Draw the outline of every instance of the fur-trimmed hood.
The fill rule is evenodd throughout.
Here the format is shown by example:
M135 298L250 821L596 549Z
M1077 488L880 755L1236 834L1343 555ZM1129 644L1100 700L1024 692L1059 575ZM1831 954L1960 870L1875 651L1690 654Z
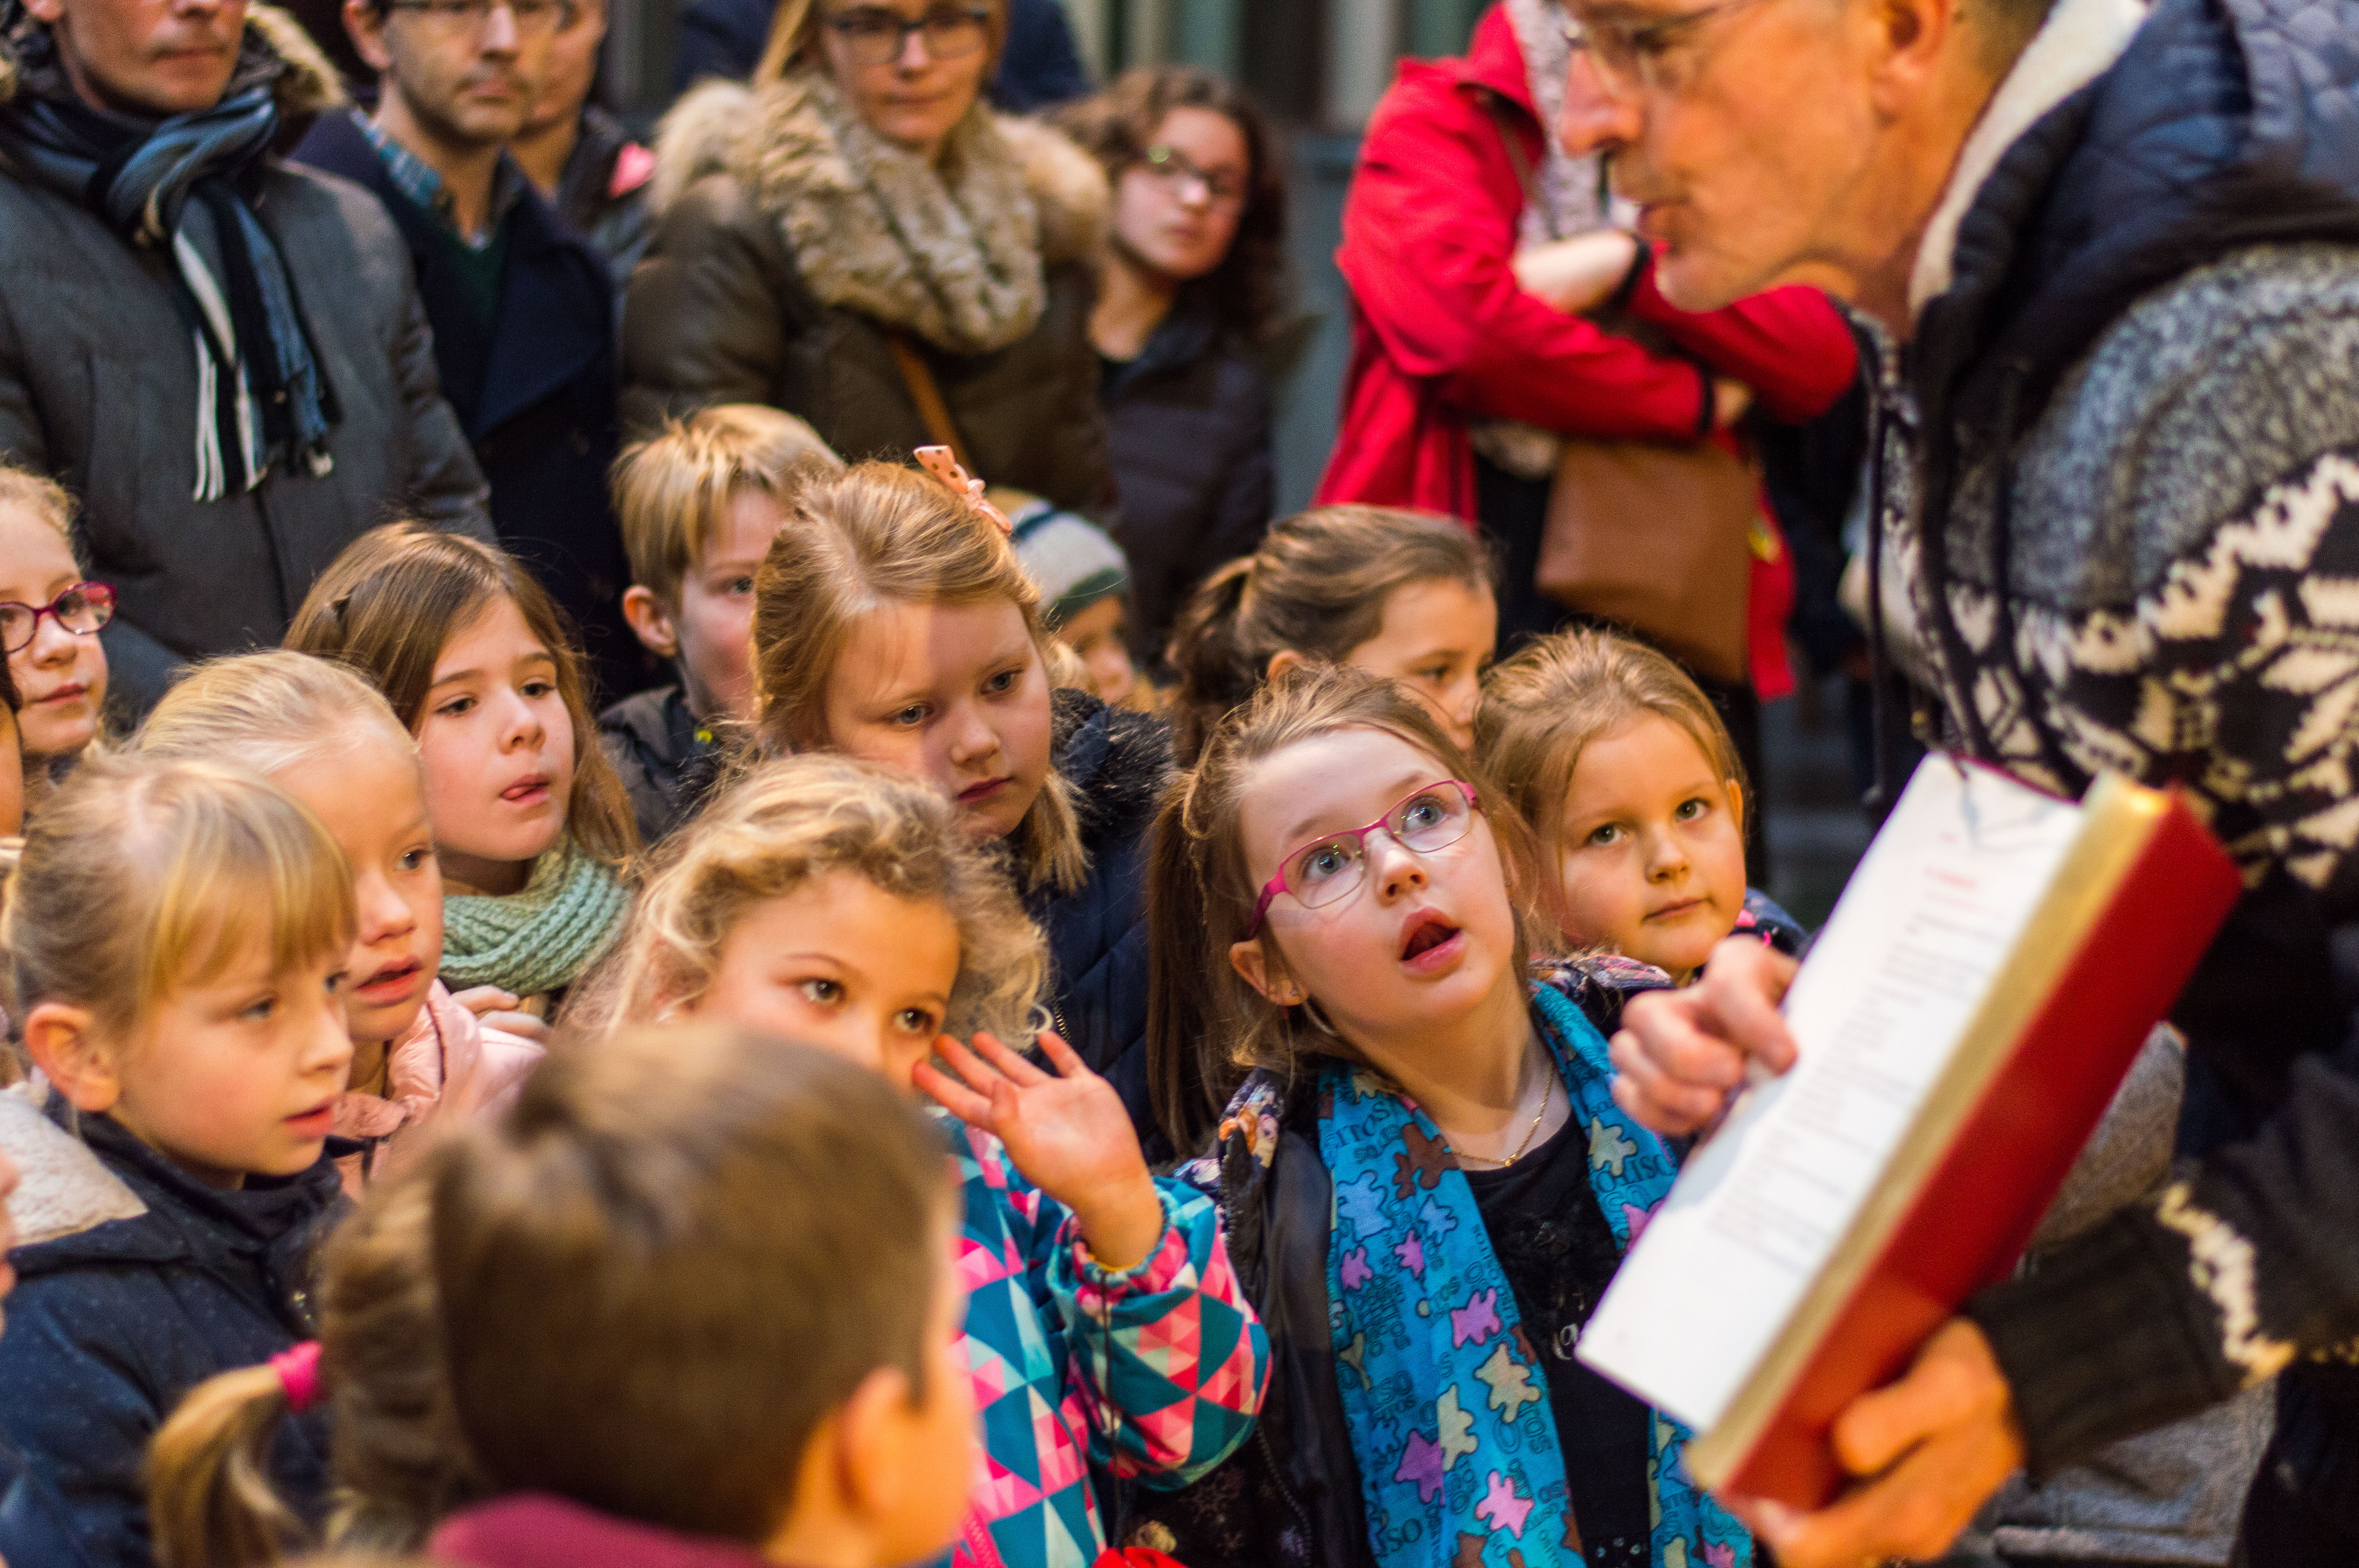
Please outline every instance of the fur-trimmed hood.
M147 1213L146 1205L81 1141L51 1120L43 1108L48 1087L38 1080L0 1091L0 1154L16 1167L21 1181L6 1205L16 1227L15 1246L32 1246L86 1232L109 1221L136 1217Z
M247 56L258 52L276 59L277 69L274 82L274 93L282 120L297 130L323 113L348 101L336 69L292 16L274 6L255 3L248 9L244 49ZM25 16L0 37L0 105L12 101L25 83L19 67L19 39L26 30L42 26ZM243 57L239 68L241 74L250 67Z
M990 351L1022 338L1038 323L1045 297L1044 267L1096 258L1106 239L1110 204L1107 182L1096 161L1061 134L1041 124L1001 116L981 103L954 129L940 160L931 163L876 135L858 120L825 74L804 69L760 88L712 81L693 91L667 115L658 133L650 203L660 215L696 180L716 173L734 177L755 209L777 223L807 284L825 304L854 309L958 354Z

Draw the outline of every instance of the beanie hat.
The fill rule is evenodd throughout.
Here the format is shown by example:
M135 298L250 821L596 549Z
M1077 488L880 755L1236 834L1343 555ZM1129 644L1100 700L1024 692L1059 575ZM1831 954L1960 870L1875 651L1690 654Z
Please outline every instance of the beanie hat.
M1013 524L1012 542L1022 564L1042 593L1044 621L1052 631L1093 605L1125 589L1129 575L1127 561L1119 546L1102 528L1036 497L1019 507L1008 508Z

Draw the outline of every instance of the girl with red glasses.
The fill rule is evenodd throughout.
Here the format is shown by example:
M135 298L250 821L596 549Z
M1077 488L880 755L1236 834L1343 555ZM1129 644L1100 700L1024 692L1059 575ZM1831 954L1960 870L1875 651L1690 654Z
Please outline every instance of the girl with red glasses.
M71 541L74 503L60 486L44 477L0 462L0 644L22 701L18 720L28 811L37 811L51 787L99 736L108 683L107 655L97 633L114 617L114 593L110 586L84 581Z

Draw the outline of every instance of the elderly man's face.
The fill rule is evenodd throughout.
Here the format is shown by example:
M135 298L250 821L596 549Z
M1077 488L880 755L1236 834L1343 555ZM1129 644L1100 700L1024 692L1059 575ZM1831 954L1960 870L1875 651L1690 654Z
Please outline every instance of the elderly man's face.
M1781 282L1838 283L1834 267L1867 177L1877 129L1866 33L1847 0L1737 0L1702 6L1685 0L1574 0L1571 8L1590 42L1574 51L1560 134L1572 152L1610 152L1614 188L1641 208L1640 233L1661 247L1657 278L1668 297L1686 309L1709 309Z
M221 99L235 69L246 13L246 0L27 0L29 13L51 26L69 80L86 103L137 116L158 118L209 109Z

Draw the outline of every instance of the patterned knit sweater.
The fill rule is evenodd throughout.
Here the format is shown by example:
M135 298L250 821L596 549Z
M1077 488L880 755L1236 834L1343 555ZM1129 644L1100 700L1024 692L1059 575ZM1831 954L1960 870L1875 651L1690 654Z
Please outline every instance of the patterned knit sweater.
M2117 1216L1973 1304L2013 1385L2036 1471L2053 1471L2113 1439L2188 1413L2288 1369L2288 1421L2310 1421L2303 1468L2359 1477L2359 1385L2322 1368L2359 1344L2359 1058L2349 1044L2359 994L2359 59L2307 40L2347 37L2359 20L2353 0L2160 0L2078 86L2044 104L1981 178L1908 350L1905 389L1922 422L1908 439L1887 419L1885 534L1886 579L1905 582L1950 741L2045 786L2077 794L2104 768L2185 788L2245 870L2248 892L2176 1011L2208 1098L2178 1172L2154 1198Z

